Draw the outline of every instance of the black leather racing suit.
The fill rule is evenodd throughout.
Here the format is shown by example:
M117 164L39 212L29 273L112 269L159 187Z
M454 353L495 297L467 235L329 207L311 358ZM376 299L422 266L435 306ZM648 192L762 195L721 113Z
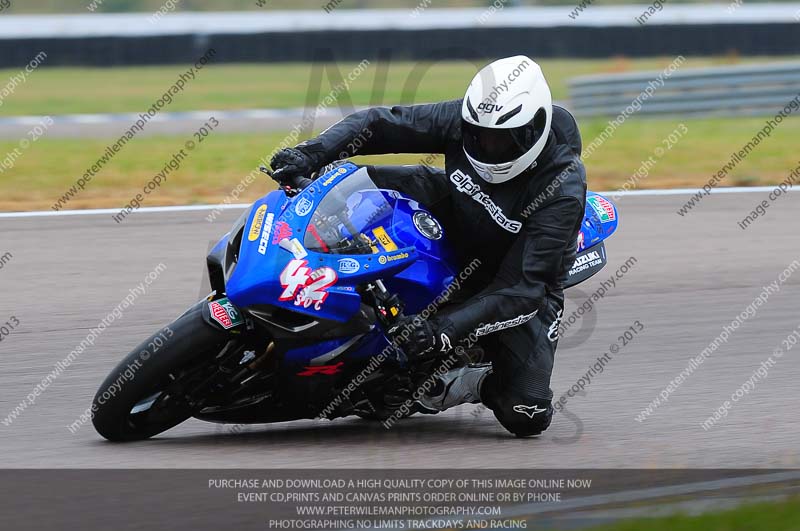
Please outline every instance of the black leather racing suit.
M462 300L440 311L453 322L458 340L477 334L480 344L494 352L493 373L485 379L481 392L483 403L492 410L503 426L517 435L537 434L549 426L552 415L550 381L557 342L557 330L563 310L563 283L576 255L576 241L584 213L586 192L585 168L580 160L581 140L575 119L564 109L555 105L549 141L533 167L506 183L489 184L478 176L463 152L461 133L461 99L441 103L385 108L373 108L354 113L298 147L321 165L355 155L395 153L444 153L445 170L425 166L370 167L370 173L379 186L399 190L418 200L437 216L464 266L477 257L481 264L460 291Z

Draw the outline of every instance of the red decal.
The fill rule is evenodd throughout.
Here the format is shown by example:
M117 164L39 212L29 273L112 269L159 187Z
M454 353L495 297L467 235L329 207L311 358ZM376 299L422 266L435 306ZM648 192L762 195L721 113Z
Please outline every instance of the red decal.
M272 241L273 244L275 244L286 238L291 238L293 234L291 227L284 221L280 221L275 224L274 228L275 232Z
M341 368L344 364L344 362L340 362L334 365L312 366L307 366L304 371L297 373L298 376L311 376L319 374L324 375L333 375L339 372Z
M608 216L609 220L615 220L615 211L613 207L610 202L600 196L599 202L602 207L605 211Z
M309 307L313 304L315 310L320 310L328 295L327 289L335 284L338 279L336 272L332 269L327 267L322 267L312 272L309 279L310 281L298 294L294 304L297 306Z
M328 247L324 241L319 234L316 228L313 224L310 224L307 229L312 236L316 239L319 244L321 249L326 253L330 252Z
M278 299L284 301L294 299L298 290L306 285L310 277L312 270L306 266L307 260L292 259L287 265L280 275L279 279L284 290Z
M320 310L328 295L327 289L334 285L338 281L338 276L334 270L328 267L322 267L312 271L307 265L307 260L292 259L287 265L280 275L280 282L284 289L278 299L282 301L294 300L294 305L308 308L313 305L315 310Z
M222 326L226 329L233 328L233 322L225 308L220 304L216 302L211 302L209 306L212 318L216 321Z
M587 202L591 205L600 218L601 222L608 222L616 220L616 214L613 205L606 199L600 196L593 196L588 198L587 197Z

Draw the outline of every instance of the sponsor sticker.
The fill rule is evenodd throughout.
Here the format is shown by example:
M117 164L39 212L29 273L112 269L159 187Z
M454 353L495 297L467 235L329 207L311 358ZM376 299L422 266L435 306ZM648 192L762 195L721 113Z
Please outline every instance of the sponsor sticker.
M568 273L571 277L572 276L585 270L598 265L602 263L602 258L598 251L591 251L577 257L572 267Z
M306 366L303 371L297 373L297 376L301 376L306 377L317 375L334 375L340 372L341 369L345 362L339 362L333 365Z
M583 250L585 245L585 237L583 231L580 231L577 238L577 252L579 252Z
M274 219L274 213L269 213L263 226L261 237L259 244L258 252L263 255L265 255L267 247L269 243L269 239Z
M598 196L587 197L587 200L599 217L601 222L610 222L616 220L616 215L614 207L609 201L602 197Z
M339 167L337 171L330 176L324 181L322 182L322 186L327 187L333 182L340 176L344 174L348 171L346 167Z
M276 244L282 240L286 238L291 238L293 234L291 227L284 221L280 221L275 224L275 232L272 241L273 244Z
M250 228L248 236L248 241L254 241L258 238L261 233L262 227L267 209L267 205L261 205L257 210Z
M379 226L372 231L375 237L384 249L385 251L389 252L398 250L398 247L386 231L383 226Z
M314 201L304 196L297 199L297 203L295 206L295 214L301 217L306 216L312 209L314 205Z
M391 262L408 258L409 254L404 252L393 255L383 255L379 256L378 261L381 265Z
M308 254L303 246L296 237L290 240L286 238L279 241L278 246L292 253L295 259L300 259L305 258Z
M328 295L328 289L334 285L338 279L336 272L328 267L323 267L313 270L307 266L307 260L294 259L289 262L280 275L279 280L284 289L279 297L280 301L294 300L294 305L306 308L312 307L316 310L320 310Z
M225 329L230 329L236 326L243 324L244 320L240 312L226 297L209 303L210 316Z
M352 274L358 272L360 269L360 263L356 259L350 258L344 258L339 260L338 261L338 268L339 272L346 274Z

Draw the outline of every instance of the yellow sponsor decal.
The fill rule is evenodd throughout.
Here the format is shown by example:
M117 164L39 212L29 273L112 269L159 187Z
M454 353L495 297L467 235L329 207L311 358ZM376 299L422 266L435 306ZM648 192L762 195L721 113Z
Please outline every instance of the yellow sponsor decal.
M381 255L378 260L381 265L388 263L386 262L391 262L408 258L409 254L404 252L394 255Z
M382 226L373 229L373 234L382 246L386 252L395 251L399 248L397 246L393 241Z
M249 241L254 241L258 239L261 233L262 228L265 216L267 209L267 205L261 205L257 210L254 217L248 236Z
M347 173L348 169L343 167L340 167L337 171L322 183L323 186L327 186L329 185L341 175L345 173Z

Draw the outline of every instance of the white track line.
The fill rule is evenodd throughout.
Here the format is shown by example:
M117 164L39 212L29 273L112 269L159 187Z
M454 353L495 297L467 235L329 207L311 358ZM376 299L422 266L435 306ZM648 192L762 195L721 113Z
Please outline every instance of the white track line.
M558 502L532 503L506 507L502 508L502 519L516 518L521 519L543 513L573 511L613 504L633 503L662 498L687 495L710 491L757 486L766 484L800 480L800 471L786 471L784 472L768 473L689 483L622 491L579 497ZM421 529L441 529L434 525L432 520L428 520ZM467 518L456 518L452 520L465 522Z
M42 217L69 216L117 214L121 211L120 207L115 209L89 209L85 210L41 211L15 212L0 212L0 218L21 218ZM222 210L244 209L252 204L252 203L240 204L216 205L195 205L173 206L149 207L142 207L134 212L138 213L180 212L197 211Z
M786 471L728 478L723 479L648 488L587 496L563 501L521 505L513 507L507 511L503 511L503 517L509 517L531 515L556 511L577 510L595 506L620 503L629 503L652 499L693 494L706 491L715 491L725 489L749 487L771 483L800 480L800 471Z
M337 108L327 108L317 111L316 108L294 107L292 108L272 108L229 110L210 110L164 112L150 118L151 122L167 123L171 122L197 119L202 120L207 119L210 114L222 119L299 119L311 113L318 117L336 117L343 116L344 111ZM44 118L51 118L55 124L69 125L80 124L104 124L126 122L132 123L140 119L140 115L136 113L83 113L79 114L68 114L52 116L26 115L6 117L0 117L0 127L6 126L35 125L40 124ZM360 110L364 107L355 107L355 110Z
M680 195L687 195L696 193L702 190L702 188L676 188L672 189L659 189L643 190L621 191L598 191L597 193L611 197L616 196L657 196ZM717 194L750 193L761 193L773 191L778 185L773 186L741 187L725 187L713 189L712 195ZM795 188L789 188L788 191L793 191Z
M118 214L121 209L96 209L52 211L0 212L0 218L18 218L91 215ZM249 206L252 203L242 203L240 204L216 205L192 205L178 206L144 207L138 209L136 213L153 213L217 210L242 209ZM657 196L688 195L696 193L701 189L691 188L683 188L679 189L664 189L621 191L601 191L597 193L610 197L621 196ZM757 187L727 187L715 189L712 194L756 193L763 193L773 191L776 186L761 186ZM793 187L788 191L795 191Z

